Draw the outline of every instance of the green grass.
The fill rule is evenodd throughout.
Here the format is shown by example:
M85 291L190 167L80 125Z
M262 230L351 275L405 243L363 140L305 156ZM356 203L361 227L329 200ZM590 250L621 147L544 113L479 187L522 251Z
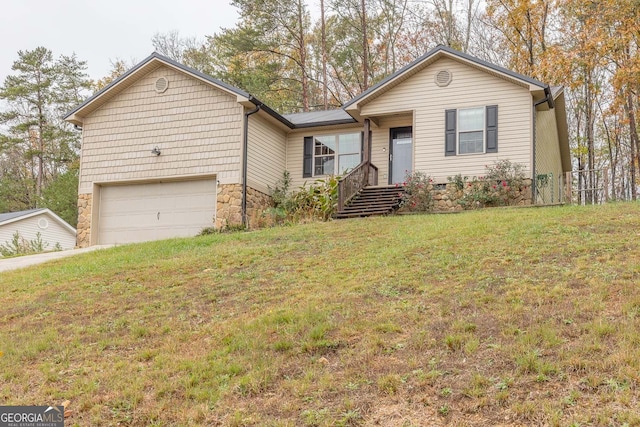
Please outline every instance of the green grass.
M640 425L640 205L628 203L602 206L483 210L451 215L417 215L332 222L123 246L81 255L24 270L1 274L0 283L0 400L5 405L42 405L71 400L69 426L128 425L322 426L387 425Z

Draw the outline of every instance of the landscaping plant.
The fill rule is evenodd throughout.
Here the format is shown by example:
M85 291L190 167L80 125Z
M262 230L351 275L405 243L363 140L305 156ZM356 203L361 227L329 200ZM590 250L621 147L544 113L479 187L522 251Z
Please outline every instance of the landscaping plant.
M408 174L405 178L405 180L402 184L404 189L401 199L400 205L402 209L411 212L430 212L433 208L433 181L430 176L422 172L419 171Z

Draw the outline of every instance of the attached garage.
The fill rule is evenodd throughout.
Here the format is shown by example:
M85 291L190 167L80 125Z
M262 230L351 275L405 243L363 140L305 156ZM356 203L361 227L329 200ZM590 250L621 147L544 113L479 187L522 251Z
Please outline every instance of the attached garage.
M164 239L169 238L195 236L204 228L213 226L216 207L216 179L207 179L172 182L168 181L104 186L100 186L97 244L121 244Z

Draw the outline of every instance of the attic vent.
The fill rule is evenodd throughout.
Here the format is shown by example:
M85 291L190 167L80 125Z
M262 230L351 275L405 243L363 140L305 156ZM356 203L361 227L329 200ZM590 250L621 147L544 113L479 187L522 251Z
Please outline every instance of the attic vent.
M47 229L49 225L48 220L44 218L40 218L38 221L38 227L41 229Z
M168 80L164 77L160 77L155 81L154 88L157 93L161 93L165 92L168 88L168 84L169 84Z
M443 87L447 86L451 83L452 79L452 73L447 70L442 70L438 72L437 72L435 76L435 82L438 86Z

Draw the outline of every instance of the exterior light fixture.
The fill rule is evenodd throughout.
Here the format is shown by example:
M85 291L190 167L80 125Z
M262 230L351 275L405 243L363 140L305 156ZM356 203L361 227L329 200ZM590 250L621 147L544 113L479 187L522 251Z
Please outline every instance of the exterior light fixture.
M160 149L157 146L155 147L151 150L151 153L155 155L155 156L159 156L161 153Z

